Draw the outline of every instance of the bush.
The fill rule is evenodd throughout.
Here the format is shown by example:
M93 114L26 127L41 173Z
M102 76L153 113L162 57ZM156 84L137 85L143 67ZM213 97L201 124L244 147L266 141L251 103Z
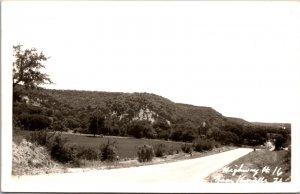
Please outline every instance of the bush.
M167 152L167 148L165 144L157 144L154 148L155 156L158 157L163 157Z
M77 155L78 159L92 160L96 160L100 159L100 155L99 151L96 150L96 149L89 147L84 147L80 146L80 148L78 145L77 150Z
M116 143L117 142L110 143L109 139L106 144L102 144L101 149L100 147L101 151L101 160L104 161L108 161L112 162L117 160L118 158L115 145Z
M29 133L30 134L26 136L26 139L30 142L43 146L46 146L47 143L51 137L55 135L54 133L50 134L47 130L41 130L41 131Z
M62 142L58 141L52 148L50 153L52 158L60 162L65 164L66 163L72 164L74 166L78 167L80 166L79 159L77 156L78 152L77 151L77 146L75 145L66 145Z
M69 163L76 166L79 166L79 161L77 155L77 148L75 145L69 146L65 144L68 142L68 139L61 136L61 134L54 133L50 133L45 130L42 131L35 132L31 132L29 136L27 136L27 140L33 143L35 143L42 146L45 146L50 153L51 158L59 162L64 163Z
M180 148L176 149L172 146L167 149L167 153L168 155L172 155L176 153L177 154L181 151Z
M215 142L211 140L205 139L197 139L193 144L194 150L198 152L200 152L210 150L214 148L215 146Z
M154 150L152 146L150 145L142 145L144 146L139 146L138 149L137 153L138 157L138 161L141 162L148 162L152 161L152 160L154 156Z
M23 114L19 116L19 120L20 124L24 127L25 130L40 130L45 129L49 127L51 123L50 119L48 119L48 117L42 115L34 114Z
M188 144L185 144L181 146L181 150L185 153L191 153L193 149L192 150L192 145Z
M72 164L76 166L79 166L79 160L77 156L77 149L76 145L66 145L66 144L68 141L68 139L62 137L61 134L60 134L53 136L48 143L47 147L49 148L51 157L56 160L62 163L68 163Z

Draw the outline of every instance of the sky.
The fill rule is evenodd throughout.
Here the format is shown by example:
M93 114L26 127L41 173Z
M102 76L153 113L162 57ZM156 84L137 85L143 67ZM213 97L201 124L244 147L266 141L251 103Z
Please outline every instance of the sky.
M45 64L47 73L56 84L44 86L48 88L122 92L142 92L153 93L170 99L175 102L211 107L226 116L239 117L249 121L276 122L292 122L297 112L299 95L300 29L300 3L296 1L263 1L259 2L217 1L209 2L201 1L43 1L3 1L2 6L2 38L2 70L9 70L5 75L10 83L12 63L14 59L12 46L21 43L24 48L35 48L51 57Z

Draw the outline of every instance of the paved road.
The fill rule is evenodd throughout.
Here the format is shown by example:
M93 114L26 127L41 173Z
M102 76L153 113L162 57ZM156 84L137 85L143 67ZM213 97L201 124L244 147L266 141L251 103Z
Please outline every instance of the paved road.
M142 191L137 188L143 188L147 185L147 192L161 191L160 189L156 190L155 186L160 185L169 185L196 184L203 183L205 177L233 161L243 156L252 151L252 149L244 148L239 148L237 149L221 153L200 158L193 159L164 164L152 165L137 167L119 169L105 170L99 170L75 173L54 174L34 176L24 176L15 179L16 188L22 188L21 191L28 190L40 191L46 188L48 189L45 191L70 191L69 189L74 192L85 191L93 191L98 188L98 191L107 191L112 190L119 191ZM149 187L150 184L154 187Z

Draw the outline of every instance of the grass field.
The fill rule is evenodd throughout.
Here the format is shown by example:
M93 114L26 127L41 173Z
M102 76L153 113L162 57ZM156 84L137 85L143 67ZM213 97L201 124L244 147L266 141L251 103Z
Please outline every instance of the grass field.
M166 145L168 150L179 151L181 150L181 146L185 143L181 142L177 142L161 140L153 139L138 139L130 137L125 137L107 136L101 137L99 136L93 137L93 135L87 134L78 134L66 133L62 133L62 136L68 139L68 144L70 145L75 144L81 146L87 147L98 148L109 140L111 142L116 142L115 144L117 151L117 153L120 159L131 159L137 157L137 150L139 145L148 144L154 146L158 144L162 144ZM14 142L18 144L25 137L29 135L33 131L29 131L21 130L23 131L18 131L18 133L14 135Z
M290 158L288 155L288 151L284 150L279 151L257 150L246 155L219 170L205 179L209 182L228 182L226 183L235 182L241 183L250 182L277 182L275 181L284 182L289 182L291 177L291 165Z
M182 160L202 157L227 151L234 149L236 148L231 146L226 146L215 148L213 150L201 152L193 152L193 154L188 154L181 151L181 146L186 143L151 139L139 139L128 137L123 137L107 136L101 137L99 136L93 137L93 135L87 134L78 134L68 133L59 133L62 137L68 139L67 144L71 146L76 145L81 146L86 148L89 147L100 150L100 146L107 143L108 139L111 142L115 142L116 150L120 160L112 162L103 161L97 160L88 160L84 159L80 160L80 169L77 165L74 170L74 166L68 164L61 166L68 171L72 172L85 169L85 170L94 169L100 169L123 168L127 167L149 165L153 164L157 164ZM155 157L151 162L147 163L142 163L138 162L137 157L137 151L138 147L145 144L149 144L155 147L159 144L164 144L167 151L167 155L160 157ZM25 131L21 130L14 133L13 137L13 141L16 147L15 151L23 154L24 148L22 147L22 143L26 137L32 137L31 134L36 132L30 131ZM24 172L21 170L25 167L19 164L19 168L13 169L17 172ZM46 173L50 170L61 170L59 169L52 169L44 168L48 170L44 172L39 169L38 173ZM27 159L22 158L27 162L32 159L29 155ZM34 152L35 154L36 149L31 150L28 148L30 152ZM28 173L32 173L30 167ZM34 136L40 138L44 136ZM21 158L16 155L16 159ZM19 163L23 163L22 159ZM29 154L25 153L26 157ZM35 143L37 142L29 140ZM17 149L19 145L20 149ZM22 173L18 174L22 176Z
M142 139L118 137L94 137L90 135L65 134L62 134L62 136L68 138L69 140L68 144L76 144L82 146L99 148L102 144L107 143L108 139L111 142L116 142L115 147L116 145L117 152L121 160L122 159L129 158L133 158L137 157L137 150L138 146L145 144L153 145L154 146L158 144L164 144L166 145L168 149L173 149L174 151L179 150L181 149L181 145L185 143L159 140L149 139Z

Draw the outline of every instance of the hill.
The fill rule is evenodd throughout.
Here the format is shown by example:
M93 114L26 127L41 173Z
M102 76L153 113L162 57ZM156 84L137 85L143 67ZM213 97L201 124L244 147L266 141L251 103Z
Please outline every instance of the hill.
M287 123L273 123L257 122L251 122L252 124L261 126L270 127L275 127L285 129L291 129L291 124Z
M14 122L14 126L29 130L37 130L45 128L58 131L68 131L109 135L154 138L178 141L192 141L198 137L212 138L218 141L228 139L224 143L242 141L246 138L257 139L257 135L245 133L245 131L253 130L251 133L261 133L256 131L258 124L251 123L239 118L227 117L218 112L211 107L197 106L173 102L166 98L154 94L144 93L99 92L95 91L57 90L40 88L35 90L26 90L20 86L14 92L14 104L13 108ZM264 130L263 138L258 142L263 142L266 138L266 133L270 131L272 127L277 130L278 126L267 126L263 125L261 130ZM241 135L246 134L245 138Z
M235 123L242 125L251 125L251 123L243 119L239 118L231 117L227 117L227 121Z

